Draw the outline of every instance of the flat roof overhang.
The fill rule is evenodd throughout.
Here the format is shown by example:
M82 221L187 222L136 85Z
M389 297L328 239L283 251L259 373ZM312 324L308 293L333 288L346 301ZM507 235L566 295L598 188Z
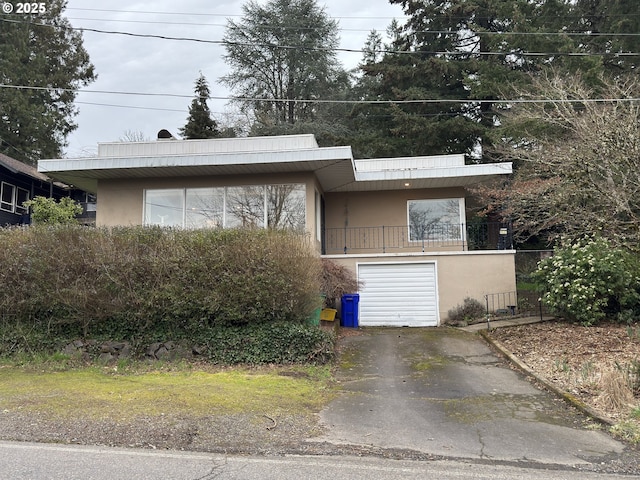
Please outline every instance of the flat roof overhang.
M73 159L49 159L38 161L38 171L92 193L97 193L99 180L171 177L193 177L308 172L314 172L324 191L332 190L344 183L355 180L353 161L350 147L328 147L326 148L300 149L287 151L267 152L242 152L207 154L138 156L134 157L97 157Z
M512 162L503 162L501 163L465 165L450 167L441 167L421 169L387 170L356 172L356 179L352 182L348 182L330 191L339 192L347 192L393 190L420 189L459 187L464 187L494 179L498 175L507 175L512 173Z
M358 171L359 160L353 160L350 147L335 147L294 149L290 150L151 155L145 156L110 156L73 159L59 159L41 160L38 164L39 171L57 180L92 193L97 193L98 182L102 180L119 179L166 178L268 174L306 172L314 172L324 192L348 192L462 187L487 181L499 175L512 174L511 162L464 165L464 156L459 165L410 168L401 168L412 163L406 159L375 159L380 166L371 167L372 163Z

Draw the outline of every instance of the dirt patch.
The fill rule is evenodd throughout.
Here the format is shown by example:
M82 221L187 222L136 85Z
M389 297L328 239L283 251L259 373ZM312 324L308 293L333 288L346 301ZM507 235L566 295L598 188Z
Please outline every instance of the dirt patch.
M560 321L551 321L542 323L496 329L489 334L534 371L559 388L575 396L599 414L616 422L634 422L640 428L640 325L606 324L594 327L585 327Z

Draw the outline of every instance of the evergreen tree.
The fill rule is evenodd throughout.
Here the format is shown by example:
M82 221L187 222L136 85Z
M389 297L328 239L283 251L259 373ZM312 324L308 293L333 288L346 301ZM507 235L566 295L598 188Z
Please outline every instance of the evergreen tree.
M319 7L316 0L271 0L263 6L252 0L243 6L244 17L239 21L228 21L224 41L226 52L225 59L232 71L220 80L233 89L236 95L236 100L244 110L254 115L259 129L263 127L272 130L279 125L316 121L319 111L317 103L304 101L308 99L331 99L337 87L339 91L343 85L344 73L337 60L335 49L339 43L337 22L329 18L324 9Z
M492 131L499 123L504 106L494 101L510 97L514 87L530 81L529 73L539 72L553 66L570 72L578 70L600 73L601 63L597 57L579 57L568 55L578 51L582 39L565 34L577 18L571 2L564 0L389 0L402 6L409 20L400 28L395 25L393 40L380 61L369 61L362 66L366 88L365 100L390 100L398 103L360 106L354 110L352 128L359 133L352 143L357 155L362 157L464 153L478 157L492 141Z
M87 85L95 79L94 69L84 48L80 32L72 30L69 22L63 15L67 0L51 0L46 3L46 10L36 15L18 14L0 14L0 83L9 86L0 88L0 152L32 165L42 158L57 158L63 154L67 136L78 127L72 119L78 114L73 103L79 88Z
M206 102L210 97L210 91L207 80L202 73L196 81L194 91L196 96L193 100L189 109L189 114L186 125L178 130L185 139L203 139L220 137L221 135L216 122L211 116L211 112Z
M636 0L576 0L573 10L575 22L572 26L574 31L581 32L589 32L590 35L580 38L581 51L600 55L601 63L605 71L615 76L621 73L635 71L639 65L640 57L640 16L638 12L638 4Z

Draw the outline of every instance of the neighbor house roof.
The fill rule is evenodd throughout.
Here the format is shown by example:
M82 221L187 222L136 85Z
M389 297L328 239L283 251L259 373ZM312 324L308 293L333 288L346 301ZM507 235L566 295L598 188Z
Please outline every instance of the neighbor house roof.
M4 154L0 153L0 165L4 167L14 174L22 174L33 178L39 180L47 182L51 180L47 176L39 172L36 168L10 157Z
M88 158L40 160L39 171L95 194L99 180L108 179L280 173L297 172L314 172L324 191L352 191L461 186L477 183L494 175L511 173L511 163L465 165L464 155L457 155L361 160L353 160L351 146L319 147L313 135L283 136L196 140L161 140L149 142L120 142L99 144L97 156Z

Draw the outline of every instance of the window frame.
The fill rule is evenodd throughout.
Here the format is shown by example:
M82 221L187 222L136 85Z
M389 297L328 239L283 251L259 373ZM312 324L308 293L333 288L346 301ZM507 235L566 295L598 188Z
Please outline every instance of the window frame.
M23 206L24 202L29 201L30 199L30 194L29 190L20 187L16 187L15 196L15 202L14 209L15 213L20 214L27 214L29 210L27 207ZM19 201L20 192L24 192L25 200Z
M15 213L16 186L7 182L2 181L0 184L0 210L5 211L11 213ZM5 190L6 186L11 188L10 195L10 201L5 201Z

